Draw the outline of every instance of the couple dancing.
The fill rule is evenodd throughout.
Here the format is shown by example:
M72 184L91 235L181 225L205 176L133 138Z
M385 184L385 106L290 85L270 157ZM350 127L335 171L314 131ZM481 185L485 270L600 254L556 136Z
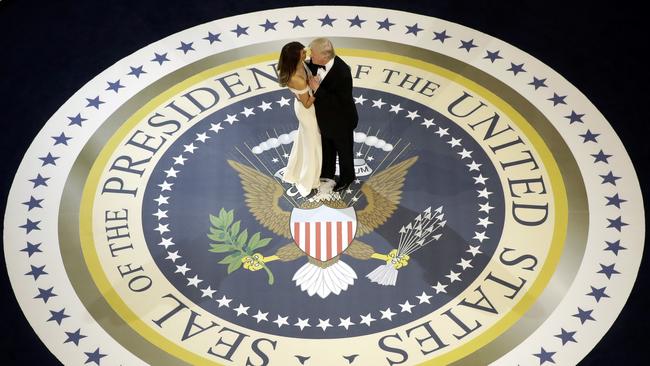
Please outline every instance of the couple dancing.
M311 58L307 61L307 49L299 42L288 43L282 49L278 63L280 85L288 87L295 95L294 110L299 123L298 132L294 141L283 178L285 182L293 184L304 198L310 196L313 189L317 189L319 193L327 195L333 191L340 192L346 189L355 179L353 156L353 132L358 122L358 116L352 94L352 79L350 67L336 55L331 41L325 38L317 38L310 43ZM336 161L338 155L339 177L335 182Z

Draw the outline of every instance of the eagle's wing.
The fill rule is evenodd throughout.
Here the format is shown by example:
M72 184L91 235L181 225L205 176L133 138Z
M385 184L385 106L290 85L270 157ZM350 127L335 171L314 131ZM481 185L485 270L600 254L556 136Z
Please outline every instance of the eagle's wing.
M388 168L374 175L366 182L362 186L361 190L364 194L367 201L367 205L364 209L357 212L357 219L358 225L355 237L359 237L372 231L387 221L395 211L400 201L405 178L409 168L415 163L418 157L414 156Z
M262 173L248 166L232 160L227 161L238 173L245 193L246 203L254 217L265 227L280 236L291 239L290 226L290 212L283 210L279 205L279 201L282 197L284 193L283 187L271 177Z

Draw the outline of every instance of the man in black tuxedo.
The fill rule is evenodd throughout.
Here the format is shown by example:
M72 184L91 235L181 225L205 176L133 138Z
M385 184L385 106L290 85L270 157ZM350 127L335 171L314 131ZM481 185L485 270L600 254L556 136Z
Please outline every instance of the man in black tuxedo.
M308 65L314 77L310 79L309 85L315 93L315 112L321 135L322 147L322 160L321 178L334 179L336 160L337 154L339 161L339 179L334 188L335 193L345 190L356 179L353 158L353 134L358 122L358 116L352 94L352 79L350 67L340 58L336 56L331 41L325 38L318 38L310 43L311 59Z

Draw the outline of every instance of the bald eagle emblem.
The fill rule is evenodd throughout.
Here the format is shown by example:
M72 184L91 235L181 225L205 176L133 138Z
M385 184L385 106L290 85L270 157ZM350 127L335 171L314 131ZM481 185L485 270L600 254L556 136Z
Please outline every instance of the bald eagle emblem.
M268 263L304 260L304 265L297 270L292 279L298 288L311 296L317 295L324 299L332 294L338 295L347 290L358 278L353 268L344 261L346 255L360 260L377 260L385 262L365 277L380 285L395 285L398 270L407 266L411 254L415 249L412 244L403 240L405 231L415 237L419 236L420 240L415 242L416 246L443 226L440 209L433 213L428 209L428 218L437 220L437 224L428 228L409 224L410 228L402 227L398 248L384 254L376 252L372 246L358 239L384 224L395 212L400 202L405 179L409 169L419 158L414 156L372 174L360 187L348 203L339 195L325 195L326 199L304 200L298 205L286 192L278 177L264 173L246 164L228 159L229 165L238 173L245 195L245 202L250 212L262 226L291 242L280 247L273 255L264 257L261 253L244 252L240 255L242 268L252 271L265 270L270 273ZM355 209L356 193L364 195L367 203L364 208ZM285 198L294 208L290 211L283 209L280 203ZM440 233L434 239L440 238Z

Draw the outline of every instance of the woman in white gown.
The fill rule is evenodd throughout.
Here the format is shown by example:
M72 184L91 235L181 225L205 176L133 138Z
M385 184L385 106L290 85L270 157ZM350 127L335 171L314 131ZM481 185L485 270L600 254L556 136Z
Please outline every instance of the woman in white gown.
M312 190L319 187L322 159L322 153L321 138L313 104L315 99L308 84L308 78L312 75L304 62L306 57L306 50L300 42L292 42L285 45L281 52L278 65L280 85L288 87L296 96L294 100L294 111L298 121L298 132L294 140L286 169L283 176L283 180L288 183L294 184L301 196L305 197L309 196Z

